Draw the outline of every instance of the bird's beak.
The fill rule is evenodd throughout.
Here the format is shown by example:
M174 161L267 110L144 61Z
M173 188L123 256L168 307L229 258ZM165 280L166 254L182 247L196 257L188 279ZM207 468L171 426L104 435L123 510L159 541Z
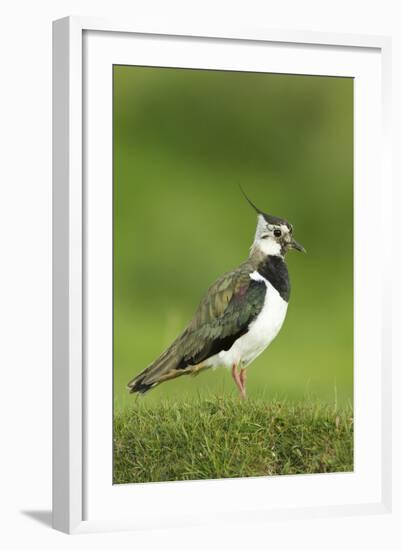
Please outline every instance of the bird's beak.
M292 237L292 239L289 243L289 247L293 249L297 250L301 252L306 253L306 251L304 247L294 239Z

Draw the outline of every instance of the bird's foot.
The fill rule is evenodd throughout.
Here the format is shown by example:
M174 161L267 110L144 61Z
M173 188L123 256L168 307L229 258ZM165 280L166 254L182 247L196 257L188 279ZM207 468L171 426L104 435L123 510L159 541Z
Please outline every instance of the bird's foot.
M246 373L245 369L241 369L239 374L238 372L236 364L233 364L232 369L232 374L235 384L236 384L240 394L240 399L242 400L246 399L246 392L245 385L246 377Z
M241 368L239 377L242 388L241 394L241 398L244 399L246 398L246 387L245 389L246 381L246 377L247 373L246 369L242 368Z

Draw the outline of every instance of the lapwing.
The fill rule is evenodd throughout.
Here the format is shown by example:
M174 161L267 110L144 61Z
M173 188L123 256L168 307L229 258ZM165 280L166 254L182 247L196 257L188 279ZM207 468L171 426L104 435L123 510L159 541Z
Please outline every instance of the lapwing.
M265 350L278 334L285 320L290 294L290 281L285 256L288 250L293 249L304 252L306 250L293 238L293 226L285 219L261 212L243 192L246 199L257 213L257 225L254 239L248 259L235 269L226 273L210 286L199 305L193 318L184 330L167 349L152 363L128 383L128 390L132 393L136 392L144 393L163 382L186 374L196 374L212 367L225 367L230 369L241 398L246 396L246 379L247 367Z

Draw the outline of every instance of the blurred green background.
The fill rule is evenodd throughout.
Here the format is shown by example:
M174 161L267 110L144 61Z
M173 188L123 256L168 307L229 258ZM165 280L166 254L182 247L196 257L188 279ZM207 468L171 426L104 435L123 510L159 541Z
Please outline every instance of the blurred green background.
M274 215L285 217L293 223L295 238L307 248L307 256L291 251L287 256L292 284L292 294L286 320L278 337L252 365L248 373L248 392L250 397L287 399L292 401L313 400L339 404L352 401L353 387L353 80L348 78L114 66L114 394L116 411L132 405L137 397L127 394L126 383L160 354L187 324L207 287L221 274L235 267L246 258L255 230L256 216L239 192L239 183L260 208ZM147 402L188 399L206 394L231 395L237 391L228 370L216 369L195 377L183 377L163 384L146 395Z

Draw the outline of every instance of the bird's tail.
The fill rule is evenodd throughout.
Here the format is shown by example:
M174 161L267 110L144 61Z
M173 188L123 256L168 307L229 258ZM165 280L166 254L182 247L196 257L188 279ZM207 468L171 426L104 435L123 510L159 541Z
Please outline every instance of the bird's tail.
M175 341L164 353L145 369L135 377L126 385L130 393L145 393L162 382L188 373L185 369L186 365L177 353L177 346Z

